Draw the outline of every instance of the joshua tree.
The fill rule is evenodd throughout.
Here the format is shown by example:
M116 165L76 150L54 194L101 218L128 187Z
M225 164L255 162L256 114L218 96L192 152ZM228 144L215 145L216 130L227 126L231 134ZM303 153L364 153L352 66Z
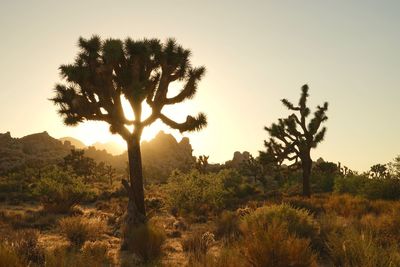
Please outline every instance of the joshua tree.
M370 167L369 176L372 178L384 178L388 177L389 174L388 171L386 164L376 164Z
M76 175L81 176L84 178L84 183L87 183L94 175L96 166L96 162L91 158L85 156L84 154L84 150L80 150L72 149L70 153L70 154L64 157L64 161L60 164L65 168L66 168L70 167Z
M201 173L207 173L207 170L209 166L209 164L208 162L209 156L204 155L200 155L196 160L195 164L195 168Z
M186 121L179 123L163 114L162 110L164 106L179 103L194 96L197 90L197 86L206 71L204 67L192 67L190 60L191 52L177 44L174 39L168 39L164 44L156 39L136 41L128 38L124 41L117 39L101 40L97 35L89 39L80 38L78 43L80 50L74 63L60 66L61 77L65 79L66 84L57 84L55 88L55 97L51 99L58 107L58 111L67 125L75 125L86 120L103 121L109 123L112 134L119 134L127 142L129 165L129 181L122 180L129 197L127 216L127 223L142 223L146 218L144 199L142 164L140 142L143 129L159 119L167 125L181 132L199 130L206 126L206 116L201 112L195 117L187 116ZM177 80L183 84L181 91L172 97L168 95L169 85ZM130 120L125 116L122 104L123 97L127 100L134 114L134 119ZM150 106L152 113L146 118L142 118L142 105L145 101Z
M310 179L312 164L312 160L310 155L311 149L316 147L324 138L326 131L326 126L319 130L321 123L327 120L326 112L328 108L328 104L326 101L322 106L318 106L313 118L307 123L306 120L310 113L310 109L306 105L309 87L303 84L301 95L298 106L296 106L284 98L282 102L288 109L294 112L286 118L278 120L277 124L273 124L269 127L264 128L269 133L270 137L269 141L264 141L267 152L260 152L260 157L276 162L280 165L286 160L295 162L291 165L297 165L299 160L301 164L303 173L303 195L310 196Z

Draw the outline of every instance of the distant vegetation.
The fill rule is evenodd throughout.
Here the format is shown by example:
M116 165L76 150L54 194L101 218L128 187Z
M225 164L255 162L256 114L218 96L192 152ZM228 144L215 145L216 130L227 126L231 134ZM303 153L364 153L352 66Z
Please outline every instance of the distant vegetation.
M212 164L208 162L208 156L192 157L188 150L186 168L174 168L174 161L164 161L157 170L157 175L146 177L146 205L150 222L134 228L127 228L123 220L128 198L120 182L126 170L116 170L107 163L96 161L86 156L85 150L72 150L58 161L46 161L38 168L28 166L3 172L0 184L0 192L2 204L0 211L0 229L2 236L0 243L0 266L88 266L105 266L122 263L126 266L145 264L149 266L167 265L210 266L323 266L328 263L334 266L398 266L400 262L398 244L400 237L398 229L400 204L400 155L388 164L376 164L366 173L357 173L344 166L319 159L313 163L310 181L311 197L303 197L302 182L302 170L263 161L247 152L236 152L232 159L223 164ZM162 150L170 151L168 144L178 145L171 136L160 134L156 140L143 145L155 144L151 153L161 152L153 157L162 162Z

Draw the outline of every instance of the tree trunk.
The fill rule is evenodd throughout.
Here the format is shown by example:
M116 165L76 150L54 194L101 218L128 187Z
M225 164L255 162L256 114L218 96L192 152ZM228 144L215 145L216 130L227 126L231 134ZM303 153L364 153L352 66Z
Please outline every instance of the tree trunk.
M126 221L127 225L137 224L145 222L146 218L146 214L144 200L143 176L142 169L142 164L140 146L140 138L135 135L129 143L128 141L129 176L130 180L129 182L123 180L123 184L127 191L129 199L127 212L126 217Z
M303 172L303 195L307 197L309 197L311 196L310 183L310 178L312 165L312 161L310 155L310 153L307 153L307 155L301 159Z

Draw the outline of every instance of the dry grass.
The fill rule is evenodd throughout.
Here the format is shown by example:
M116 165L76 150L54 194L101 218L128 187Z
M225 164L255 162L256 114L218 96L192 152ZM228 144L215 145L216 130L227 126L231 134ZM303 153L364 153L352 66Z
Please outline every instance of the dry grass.
M364 231L369 233L373 235L376 240L383 246L387 246L391 244L400 244L400 210L395 210L390 213L384 214L379 216L371 214L364 215L360 220L359 225L360 223L360 228Z
M193 262L204 262L207 257L207 253L210 248L215 242L213 234L209 232L205 232L198 229L182 240L182 247L184 252L188 255L190 264L193 264Z
M127 245L128 250L133 253L140 258L140 260L146 263L158 261L162 254L161 248L166 238L165 230L161 228L153 224L154 223L149 222L149 223L141 225L137 227L130 229L125 229L125 237Z
M108 244L103 242L97 241L93 242L87 241L80 250L75 247L68 247L62 246L50 251L46 252L46 267L85 267L89 266L92 267L96 267L113 266L110 258L108 255Z
M333 212L340 216L347 217L354 217L359 218L365 214L373 211L374 210L369 200L359 197L355 197L347 194L341 195L337 195L335 194L330 197L327 200L324 204L325 210L328 212Z
M378 245L371 235L364 233L360 233L356 230L352 228L346 228L343 232L333 233L328 236L328 241L329 255L335 266L354 267L362 266L367 267L400 266L400 255L397 246L392 246L384 248Z
M216 227L215 233L218 238L222 238L224 242L228 243L229 241L236 240L240 235L240 217L234 212L229 211L225 211L217 218L215 223Z
M0 267L21 267L25 266L24 262L22 262L22 261L17 253L13 247L8 244L4 243L0 243Z
M59 222L59 229L62 234L66 236L71 243L77 246L81 246L84 242L88 240L92 241L98 239L106 230L106 225L104 221L99 218L88 218L75 216L71 217L62 218Z
M246 260L250 266L263 266L286 267L294 266L299 267L317 267L317 255L311 250L309 239L298 238L290 234L284 225L272 223L265 229L253 229L245 235L241 245L243 249L243 253Z

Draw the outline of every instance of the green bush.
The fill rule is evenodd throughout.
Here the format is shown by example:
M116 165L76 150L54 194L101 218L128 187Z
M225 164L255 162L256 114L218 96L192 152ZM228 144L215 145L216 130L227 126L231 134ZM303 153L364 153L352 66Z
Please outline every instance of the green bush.
M354 195L359 195L372 200L378 199L391 200L400 200L400 179L392 177L382 178L369 178L365 176L359 175L353 175L351 176L341 177L337 177L335 180L334 191L338 193L348 193Z
M8 175L4 177L0 177L0 199L4 200L13 201L26 201L34 199L31 183L32 183L27 175L24 174L24 172L15 172Z
M335 192L343 194L343 193L347 193L355 195L360 193L360 189L362 189L369 179L365 176L359 175L350 175L348 176L339 176L335 178L334 189Z
M383 179L369 179L367 183L365 183L363 188L359 192L364 196L369 199L373 199L396 200L400 200L400 179L394 178L385 178Z
M214 212L214 213L233 206L238 203L242 197L252 192L247 186L243 186L244 180L236 170L222 170L217 173L203 174L194 169L192 172L186 174L182 173L177 173L171 176L167 189L171 206L185 213L193 213L196 215L205 215L210 212Z
M337 164L331 162L327 162L323 161L321 162L317 162L313 168L312 176L311 180L314 193L315 192L332 192L334 187L335 176L337 176L339 172L339 168Z
M37 195L41 202L45 211L55 213L66 213L70 211L73 206L84 200L88 199L91 193L87 185L84 184L78 177L74 177L71 173L56 168L47 172L39 181L34 192Z
M317 223L307 210L294 208L286 204L282 204L280 205L272 205L259 208L252 213L244 217L241 226L241 230L245 233L250 232L254 229L267 229L269 225L274 223L278 225L285 225L290 235L295 235L301 238L309 238L312 240L317 240L319 233L319 227Z

